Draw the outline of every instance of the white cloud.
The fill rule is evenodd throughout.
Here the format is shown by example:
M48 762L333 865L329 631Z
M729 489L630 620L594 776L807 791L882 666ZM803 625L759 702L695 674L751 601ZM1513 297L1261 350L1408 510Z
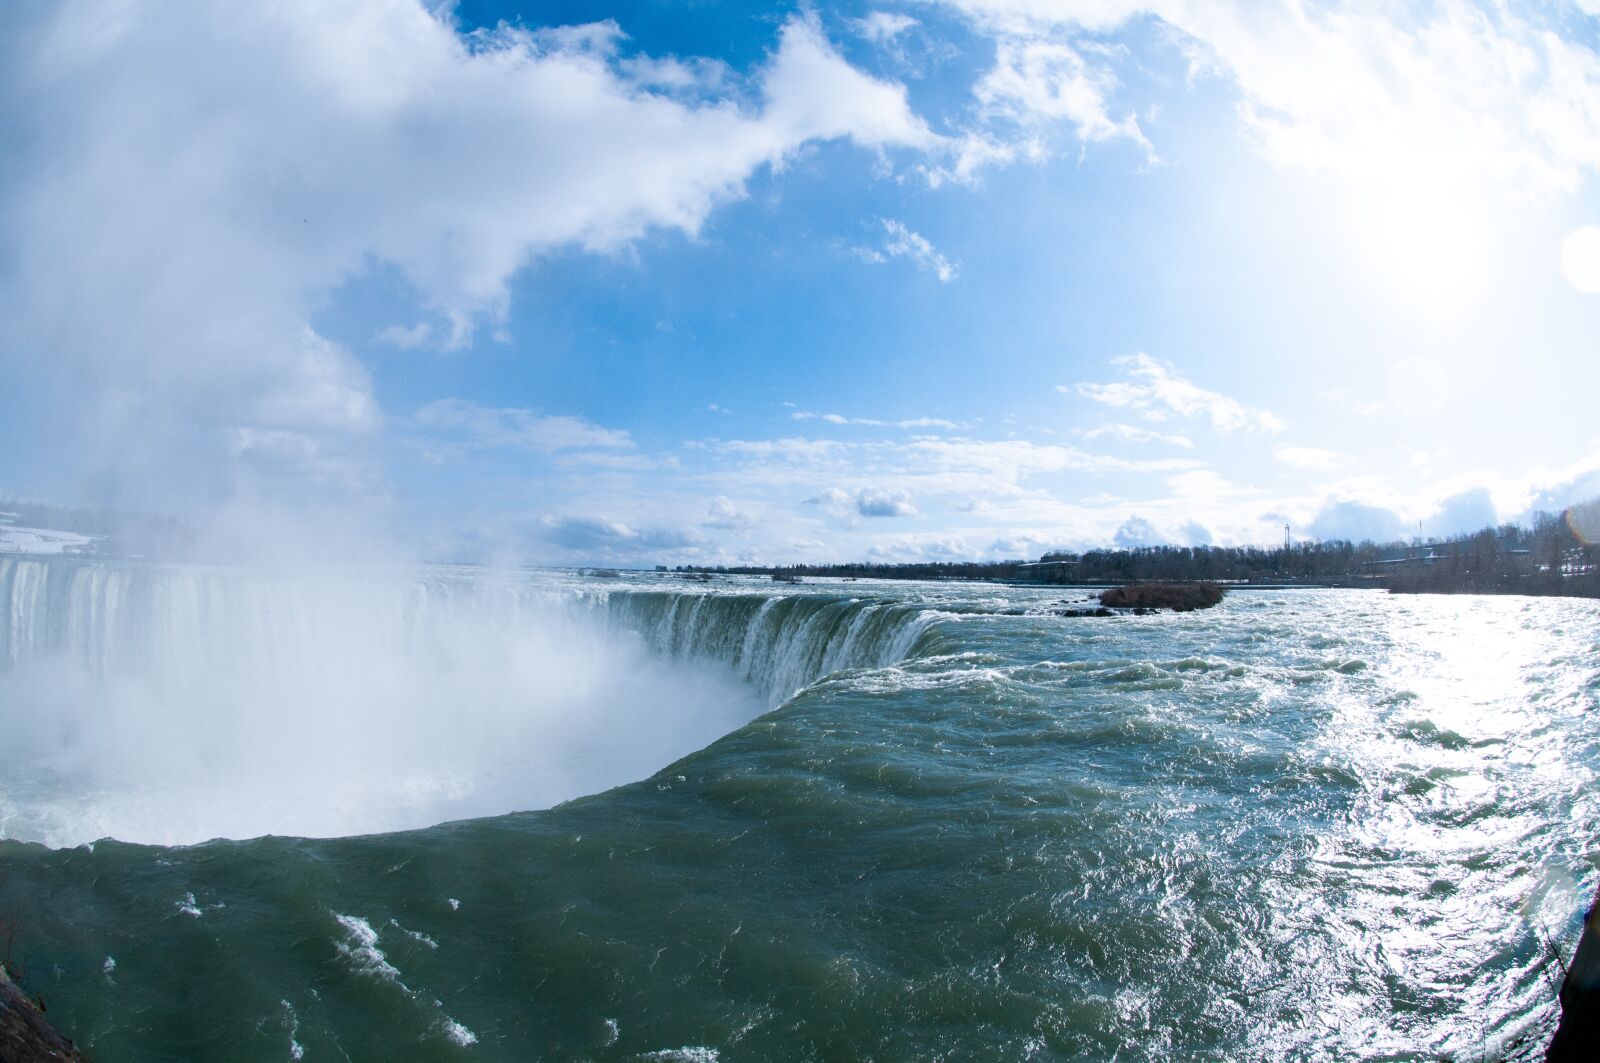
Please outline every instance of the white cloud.
M701 523L708 527L736 531L749 530L756 522L752 517L738 508L731 499L723 495L718 495L712 498L705 520Z
M939 281L947 283L957 277L958 267L935 248L926 238L895 219L879 219L885 231L884 241L878 248L860 247L853 249L853 253L864 261L875 264L882 264L894 258L905 257L919 267L933 272Z
M876 487L863 489L856 495L856 510L859 515L866 517L912 517L921 515L907 492Z
M1074 126L1078 139L1086 143L1125 138L1152 150L1132 113L1115 120L1108 111L1107 97L1116 89L1116 78L1104 61L1086 61L1081 46L1051 40L1002 37L998 43L995 65L977 84L974 94L987 117L999 117L1025 125L1066 120Z
M831 516L842 517L852 514L863 517L883 518L894 517L912 517L921 515L907 491L874 486L860 488L853 494L836 487L831 487L804 501L803 505L819 507Z
M875 44L891 43L904 32L919 25L918 20L902 13L877 10L870 12L863 18L850 20L851 25L861 37Z
M1408 530L1405 522L1392 510L1383 506L1347 499L1329 499L1319 509L1306 529L1315 538L1321 540L1335 540L1387 542L1405 538Z
M835 413L817 413L810 411L797 410L789 415L793 420L818 420L830 424L845 426L893 427L902 429L937 428L954 430L971 426L969 422L957 422L941 418L922 417L889 421L871 418L849 417Z
M1154 430L1121 423L1111 423L1091 429L1075 429L1073 434L1085 439L1111 438L1129 442L1154 442L1186 449L1194 449L1195 444L1185 436L1159 432Z
M837 487L830 487L811 497L804 500L803 505L819 507L831 516L838 517L845 516L852 507L853 500L849 493Z
M1600 168L1600 58L1591 45L1575 40L1559 11L1457 0L1418 6L1387 0L1356 6L1277 0L1222 0L1201 4L1170 0L945 0L946 5L966 14L997 41L997 63L990 76L1007 87L1003 99L1034 115L1065 118L1079 127L1113 135L1117 124L1106 117L1113 56L1099 50L1091 63L1082 51L1135 18L1154 17L1173 29L1196 74L1215 74L1231 80L1240 92L1239 120L1267 157L1283 166L1325 168L1398 194L1398 204L1428 209L1427 194L1482 176L1519 193L1574 192L1586 174Z
M428 322L419 322L409 326L391 325L379 330L373 337L373 342L403 350L415 349L429 342L433 334L433 327Z
M427 404L418 411L414 420L417 425L431 432L451 435L474 447L495 448L518 448L547 453L556 451L595 447L631 448L634 442L626 431L604 428L579 417L559 415L548 416L517 408L491 408L460 399L444 399Z
M1081 384L1075 387L1059 386L1058 391L1079 394L1101 404L1135 410L1152 420L1161 421L1173 416L1186 418L1205 417L1219 432L1228 433L1238 430L1275 433L1285 428L1284 422L1272 413L1245 405L1234 399L1198 386L1181 375L1171 363L1159 361L1142 352L1113 359L1113 364L1123 368L1131 379L1107 384Z
M693 530L667 527L637 527L602 516L552 515L521 524L520 530L527 539L555 547L576 560L631 562L653 551L692 552L703 544L703 538Z
M972 560L976 555L976 550L964 536L945 534L877 536L865 553L870 560L890 562L953 561Z
M816 440L799 437L786 437L772 440L731 440L700 444L727 453L764 459L776 459L787 463L804 464L815 464L833 459L845 451L845 445L831 440Z
M1281 447L1274 452L1274 456L1277 461L1298 469L1311 470L1327 470L1336 468L1345 462L1344 455L1325 449L1306 447Z
M1014 482L1032 474L1075 470L1098 472L1114 471L1143 472L1181 471L1197 465L1192 459L1178 458L1133 460L1087 452L1070 447L1039 444L1018 440L919 439L906 444L907 460L939 469L956 469L977 472L992 481Z
M1581 226L1567 234L1561 246L1560 261L1563 273L1573 287L1584 293L1600 293L1600 226Z
M811 17L792 17L748 83L728 90L689 60L673 68L619 59L615 24L533 32L506 26L465 38L418 3L395 0L175 6L150 0L79 0L58 5L8 5L0 14L0 127L7 129L6 164L0 171L0 232L8 262L0 280L0 369L35 402L60 410L65 461L92 465L129 489L208 492L230 482L253 449L232 446L236 430L299 434L311 463L365 460L359 437L381 423L371 383L355 354L313 332L308 321L326 293L377 263L394 267L438 326L385 329L378 342L464 346L482 320L503 323L511 277L533 257L560 246L612 252L658 227L695 234L715 206L738 197L758 167L779 167L808 141L842 138L871 149L939 150L942 143L909 108L903 86L871 78L845 63Z
M1149 521L1141 517L1130 517L1118 527L1112 538L1113 545L1126 549L1167 545L1171 541Z

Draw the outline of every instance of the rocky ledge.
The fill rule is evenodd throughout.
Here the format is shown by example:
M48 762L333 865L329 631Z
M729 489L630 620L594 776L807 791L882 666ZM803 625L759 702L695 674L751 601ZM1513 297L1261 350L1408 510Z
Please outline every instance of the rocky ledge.
M42 1003L29 998L17 985L4 965L0 963L0 1059L10 1063L36 1063L40 1061L83 1061L82 1056L71 1041L58 1033L45 1016Z
M1560 990L1561 1020L1547 1051L1546 1059L1552 1063L1590 1063L1600 1057L1600 891L1586 916L1584 929Z

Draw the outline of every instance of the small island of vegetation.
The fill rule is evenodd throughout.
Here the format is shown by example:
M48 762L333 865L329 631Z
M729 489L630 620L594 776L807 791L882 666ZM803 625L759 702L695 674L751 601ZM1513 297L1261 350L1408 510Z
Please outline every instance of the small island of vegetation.
M1101 605L1109 608L1152 609L1170 609L1176 612L1185 612L1209 608L1219 604L1225 595L1225 588L1208 581L1187 583L1164 582L1135 584L1109 589L1098 595Z

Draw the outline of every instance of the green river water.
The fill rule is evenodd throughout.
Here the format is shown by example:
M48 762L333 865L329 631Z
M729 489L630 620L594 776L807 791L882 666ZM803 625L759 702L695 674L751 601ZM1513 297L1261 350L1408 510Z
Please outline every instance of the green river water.
M1554 1025L1556 987L1596 875L1600 817L1600 603L1551 599L1392 596L1360 591L1237 591L1207 613L1087 620L1050 614L1084 592L977 585L676 580L458 571L278 574L61 560L0 559L0 719L11 738L0 776L0 909L18 915L12 956L58 1026L97 1060L722 1060L801 1059L1388 1060L1537 1058Z

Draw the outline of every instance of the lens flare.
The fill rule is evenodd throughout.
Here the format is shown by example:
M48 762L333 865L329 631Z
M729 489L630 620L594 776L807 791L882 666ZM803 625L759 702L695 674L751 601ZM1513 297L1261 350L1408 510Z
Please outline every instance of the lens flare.
M1569 508L1564 515L1566 523L1571 532L1585 545L1592 546L1600 542L1600 499L1592 499Z

